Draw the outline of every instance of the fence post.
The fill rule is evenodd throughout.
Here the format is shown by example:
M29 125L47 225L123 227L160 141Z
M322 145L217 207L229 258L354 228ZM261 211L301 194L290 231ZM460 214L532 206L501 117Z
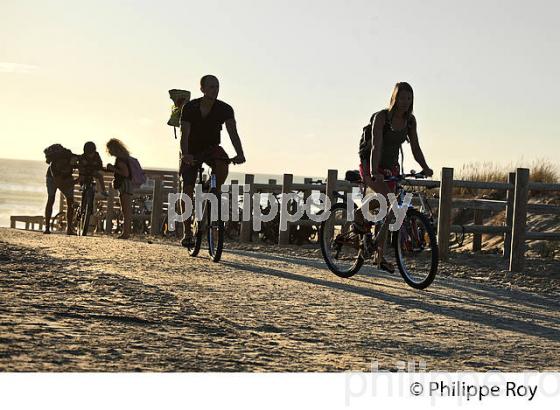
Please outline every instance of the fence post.
M515 185L514 202L512 230L511 238L510 259L509 272L518 272L522 271L524 267L525 245L526 224L528 195L529 169L519 167L516 171Z
M161 233L162 212L163 204L163 183L161 177L154 177L154 186L152 200L151 225L151 235L157 235Z
M106 207L105 231L105 233L110 234L112 233L113 227L112 221L113 217L113 211L114 203L115 191L112 186L109 186L109 194L107 198Z
M243 215L241 223L240 232L240 242L250 242L252 234L252 211L251 207L252 201L254 179L254 175L250 174L245 174L245 185L243 189ZM250 194L249 195L249 204L245 204L246 193ZM245 216L246 212L249 213L248 217ZM249 190L245 191L246 186Z
M451 219L453 180L453 168L449 168L443 167L441 173L441 180L439 196L438 219L438 226L437 235L440 260L447 261L449 257L449 242Z
M280 222L278 241L278 245L288 245L289 243L290 223L287 224L287 228L284 232L280 228L283 225L285 216L280 210ZM291 192L293 180L293 174L284 174L283 177L282 190L282 194L287 194ZM282 202L281 206L286 206L286 204Z
M337 200L337 199L332 192L336 191L338 179L338 170L334 169L329 169L327 174L327 178L325 182L325 194L329 199L332 207ZM334 234L334 225L330 224L326 224L327 231L324 235L328 238L332 238Z
M511 243L513 224L514 195L514 187L507 190L506 193L506 227L509 227L510 231L505 233L504 241L503 258L509 258L511 253ZM510 172L508 176L508 183L515 185L516 172Z
M481 251L482 243L482 234L480 233L474 233L473 236L472 251L475 252ZM482 215L483 210L479 209L475 209L474 212L474 225L482 225L483 223L483 213Z

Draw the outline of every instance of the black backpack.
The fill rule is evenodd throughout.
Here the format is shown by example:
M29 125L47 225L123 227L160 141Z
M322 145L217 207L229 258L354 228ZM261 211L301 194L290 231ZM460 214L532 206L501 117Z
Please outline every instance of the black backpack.
M360 161L362 162L369 161L370 159L372 148L372 129L375 118L378 114L384 111L388 111L386 108L373 114L370 119L369 123L363 128L361 138L360 136L359 151ZM401 145L401 165L404 161L404 156L403 151ZM387 125L387 120L384 124ZM409 142L408 137L407 138L407 142Z
M49 169L52 176L63 176L72 175L73 168L72 160L74 156L70 150L65 148L59 144L53 144L45 149L44 151L46 162L50 165Z

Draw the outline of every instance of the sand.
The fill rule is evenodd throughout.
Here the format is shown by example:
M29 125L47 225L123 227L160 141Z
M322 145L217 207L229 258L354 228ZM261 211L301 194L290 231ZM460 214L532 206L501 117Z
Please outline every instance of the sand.
M204 253L193 259L177 243L144 239L124 241L103 236L78 238L1 228L0 239L0 370L5 371L299 371L369 371L373 362L381 369L401 370L402 362L421 362L426 370L457 371L560 370L560 297L558 261L530 259L525 273L512 275L506 273L507 263L499 255L485 254L471 255L453 254L450 263L443 263L434 284L425 292L409 288L398 274L387 274L367 265L351 279L340 279L328 271L317 250L228 244L221 263L212 263Z

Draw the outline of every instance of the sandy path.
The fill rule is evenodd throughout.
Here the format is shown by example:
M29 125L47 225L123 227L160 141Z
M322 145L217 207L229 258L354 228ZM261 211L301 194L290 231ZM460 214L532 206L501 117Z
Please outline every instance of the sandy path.
M104 237L79 238L0 229L0 370L31 371L314 371L370 370L371 361L379 361L379 368L397 370L400 361L425 361L427 370L476 371L495 369L511 371L560 369L560 300L549 295L507 289L464 279L439 276L427 292L409 289L399 276L382 273L368 266L351 279L340 279L330 273L319 259L237 250L225 251L222 263L215 264L204 257L190 258L180 246L116 240ZM443 265L442 270L451 269L453 265Z

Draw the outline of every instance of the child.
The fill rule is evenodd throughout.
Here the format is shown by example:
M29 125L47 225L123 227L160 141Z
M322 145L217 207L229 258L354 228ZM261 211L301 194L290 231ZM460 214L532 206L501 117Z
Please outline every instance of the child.
M83 150L83 154L79 156L78 160L79 180L81 186L87 178L96 178L99 184L103 196L108 196L105 186L102 173L103 167L102 161L99 154L96 150L96 145L90 141L84 144Z
M119 191L120 202L123 215L123 233L117 238L122 239L129 239L131 232L132 208L132 193L133 193L129 163L130 154L126 147L120 140L113 138L108 141L106 145L108 153L112 156L116 157L115 165L107 164L107 170L114 172L114 188Z

